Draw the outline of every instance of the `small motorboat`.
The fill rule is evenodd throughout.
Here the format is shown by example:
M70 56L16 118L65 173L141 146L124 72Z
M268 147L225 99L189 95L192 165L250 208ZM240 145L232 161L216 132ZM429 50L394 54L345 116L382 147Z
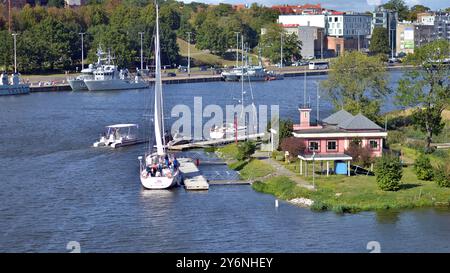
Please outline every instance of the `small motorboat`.
M115 125L106 126L105 131L101 136L99 140L93 144L93 147L109 147L116 148L138 144L145 142L137 137L137 131L139 127L137 124L117 124Z

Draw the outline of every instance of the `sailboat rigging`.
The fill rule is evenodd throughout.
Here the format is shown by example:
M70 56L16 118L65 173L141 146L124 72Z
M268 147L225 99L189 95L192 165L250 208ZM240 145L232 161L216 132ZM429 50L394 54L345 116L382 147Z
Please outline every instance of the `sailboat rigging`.
M147 151L144 157L139 157L140 163L140 178L142 186L146 189L167 189L178 185L181 181L181 176L179 168L179 163L175 157L170 157L166 150L166 142L164 134L165 130L163 114L164 113L163 106L162 84L161 71L161 66L159 26L159 12L158 5L156 5L156 26L155 49L155 87L154 110L154 114L153 121L156 145L156 153L152 153L151 150Z

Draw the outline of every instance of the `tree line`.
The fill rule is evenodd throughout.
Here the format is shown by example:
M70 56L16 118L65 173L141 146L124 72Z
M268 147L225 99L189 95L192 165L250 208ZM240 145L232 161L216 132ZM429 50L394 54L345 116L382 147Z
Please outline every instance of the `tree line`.
M127 67L140 66L140 32L144 33L145 63L152 64L153 43L155 28L156 12L153 0L89 0L86 5L76 8L63 8L64 1L50 1L46 7L37 5L33 7L28 5L21 9L12 9L12 24L13 32L18 33L17 45L19 70L26 73L39 72L73 70L81 65L81 42L80 33L85 33L84 40L86 62L93 62L97 59L95 54L98 46L102 45L104 50L110 50L115 57L117 65ZM255 3L248 8L238 10L229 4L210 5L193 2L188 4L171 0L159 1L162 63L167 66L186 61L180 57L177 37L187 41L188 32L192 33L190 42L196 44L197 48L209 51L214 54L225 56L230 49L236 47L236 32L241 33L247 47L253 49L259 44L261 27L275 23L279 13ZM8 30L8 13L7 6L0 4L0 39L5 42L0 43L0 67L10 68L13 61L13 39Z

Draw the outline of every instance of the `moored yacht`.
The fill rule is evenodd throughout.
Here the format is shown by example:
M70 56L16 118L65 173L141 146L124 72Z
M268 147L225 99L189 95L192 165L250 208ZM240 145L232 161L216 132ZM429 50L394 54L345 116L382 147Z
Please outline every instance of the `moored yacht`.
M88 91L88 88L85 83L84 80L93 79L94 77L94 73L97 68L101 67L103 59L105 54L101 48L100 46L97 51L97 54L98 58L97 63L93 64L89 64L88 68L83 68L81 71L81 75L75 78L68 79L68 82L71 87L73 91Z
M11 75L8 80L8 74L4 71L0 76L0 96L3 95L12 95L29 94L30 90L29 85L20 83L20 77L18 73L15 73Z
M134 79L130 79L128 69L120 69L115 65L111 63L111 58L108 54L108 60L107 64L102 65L96 69L93 73L93 79L85 79L84 82L87 87L89 91L100 91L117 90L138 89L149 88L149 83L142 80L140 76L136 75Z

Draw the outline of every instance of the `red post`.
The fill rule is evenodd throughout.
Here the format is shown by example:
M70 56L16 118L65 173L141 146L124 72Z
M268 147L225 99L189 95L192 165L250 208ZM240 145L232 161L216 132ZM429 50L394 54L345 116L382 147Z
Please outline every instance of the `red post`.
M198 167L200 163L199 159L197 157L196 162L196 166Z

